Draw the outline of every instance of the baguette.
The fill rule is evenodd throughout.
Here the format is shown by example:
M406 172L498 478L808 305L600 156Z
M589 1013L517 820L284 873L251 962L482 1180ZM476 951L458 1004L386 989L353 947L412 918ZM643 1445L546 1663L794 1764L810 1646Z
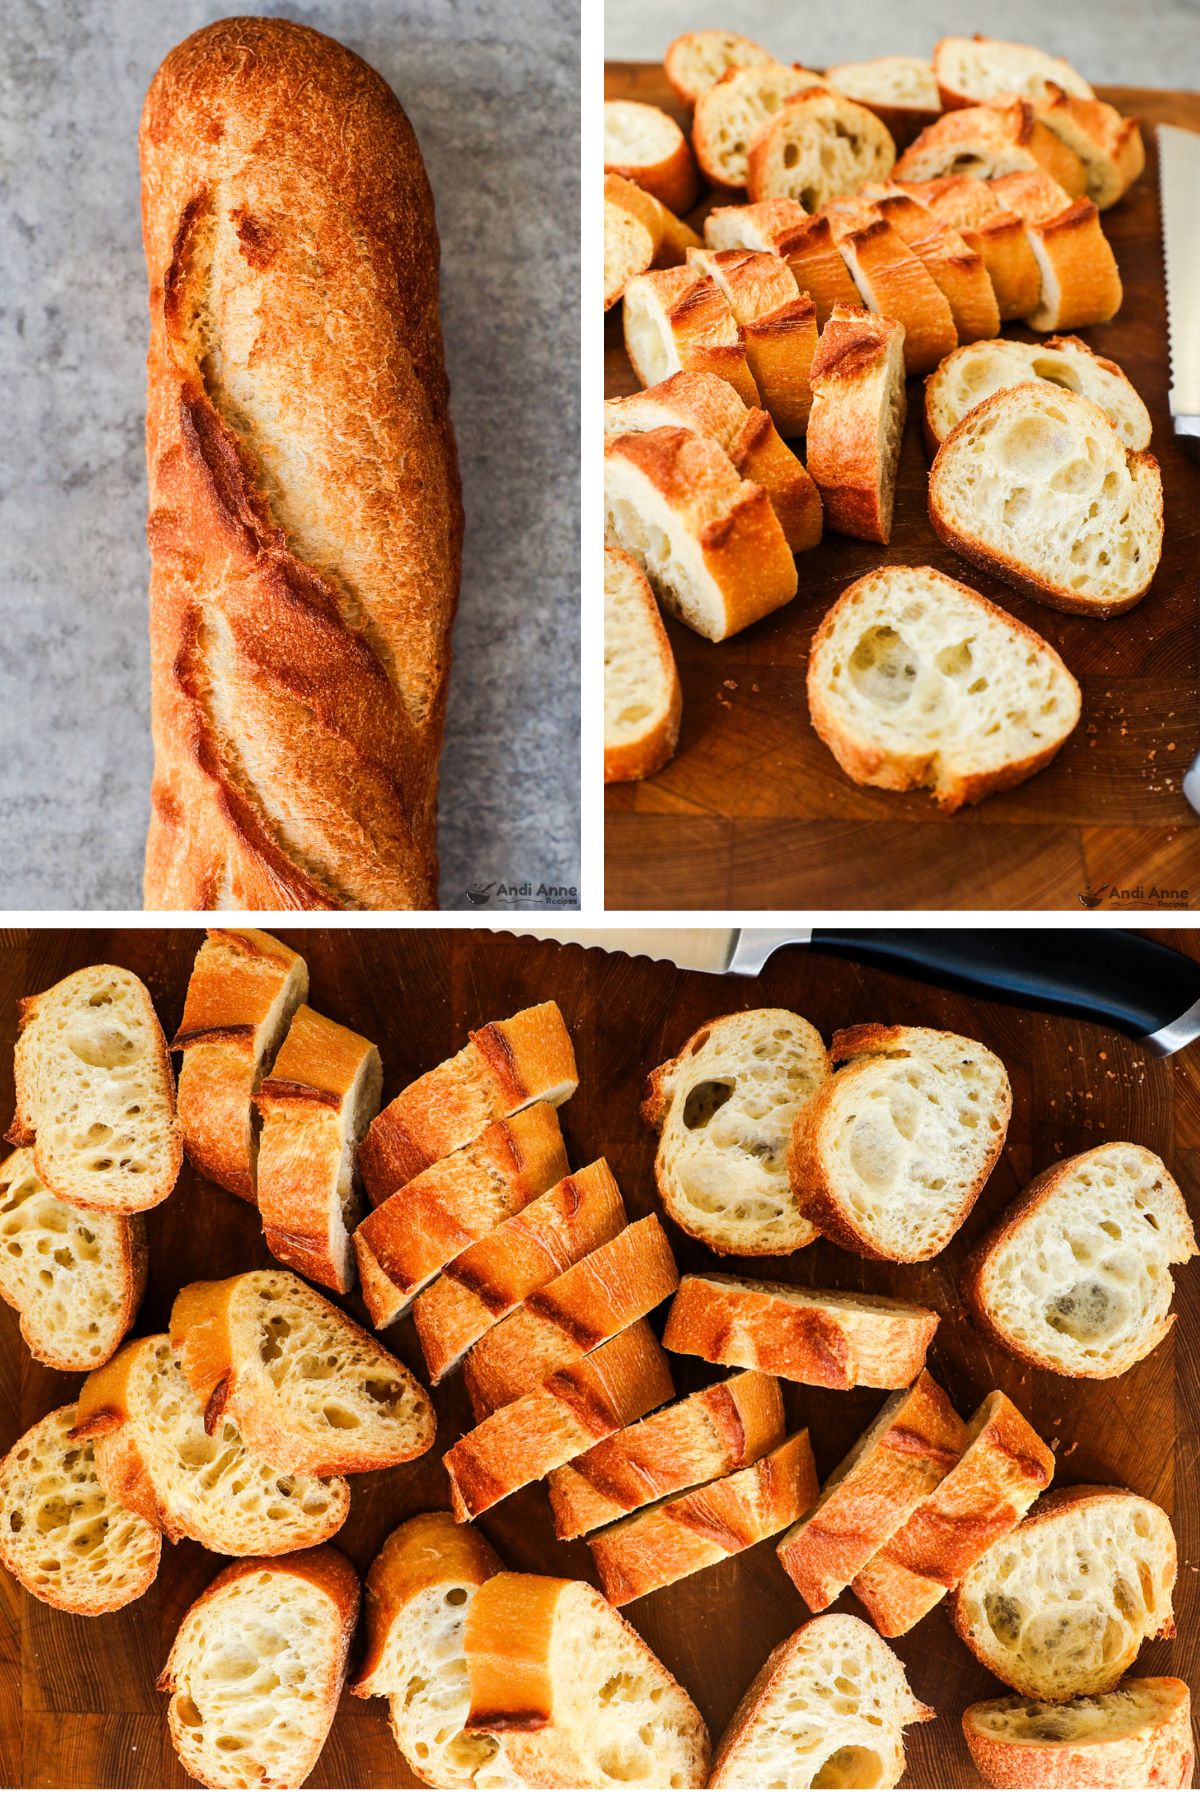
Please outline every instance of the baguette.
M827 526L841 534L885 544L890 540L896 480L906 409L904 349L905 329L899 322L862 309L837 306L822 333L811 375L814 398L807 440L808 469L820 492Z
M650 233L653 244L653 266L670 266L685 261L687 249L703 244L701 236L660 201L634 182L614 173L605 175L604 188L605 201L616 205L643 225Z
M819 84L795 93L752 142L749 150L747 187L752 202L780 195L797 200L810 214L836 195L854 192L866 183L887 178L896 160L896 146L882 119L865 107Z
M623 311L625 349L638 380L647 388L679 370L719 375L729 383L747 406L758 406L760 397L747 357L745 336L725 295L711 278L691 266L658 270L634 278L626 286Z
M1054 1476L1055 1456L1012 1402L999 1390L991 1392L966 1425L966 1443L960 1459L898 1531L882 1546L854 1579L853 1589L883 1636L893 1637L909 1631L961 1581L974 1560L1016 1525Z
M731 1557L785 1529L815 1502L818 1486L807 1429L787 1439L756 1464L674 1498L661 1501L599 1531L589 1542L604 1593L613 1604L624 1605Z
M1129 1679L1110 1693L1054 1703L1024 1700L1012 1695L968 1706L961 1719L968 1750L981 1776L992 1789L1184 1789L1190 1785L1195 1764L1191 1718L1191 1695L1185 1683L1169 1677Z
M678 124L659 108L639 101L611 100L604 103L604 170L632 180L677 215L687 213L698 199L699 181L692 152Z
M925 1354L940 1321L937 1312L915 1304L873 1296L805 1289L776 1282L707 1274L683 1276L663 1333L664 1348L715 1363L754 1369L808 1385L844 1390L856 1387L894 1388L912 1383L924 1365Z
M950 36L940 39L933 51L933 71L944 108L967 107L1002 96L1016 95L1033 102L1044 101L1052 82L1071 93L1090 99L1094 90L1067 62L1025 44L996 39L978 33L972 38Z
M994 337L1000 329L1000 315L996 295L981 252L966 241L956 229L940 221L911 196L884 183L864 189L860 198L870 200L871 206L921 262L946 299L959 343Z
M258 1202L268 1248L277 1259L311 1280L345 1294L355 1283L355 1264L350 1235L361 1213L361 1187L356 1168L357 1147L380 1104L383 1071L376 1045L303 1005L297 1010L270 1074L260 1083L256 1103L263 1121L258 1163Z
M803 435L811 406L809 372L817 344L816 307L808 294L801 294L788 263L771 253L738 250L718 251L702 248L689 251L688 264L711 278L726 298L745 337L747 359L763 405L784 438Z
M646 779L662 768L675 752L681 723L682 693L674 657L650 583L636 561L621 548L605 545L604 556L604 782Z
M1041 286L1038 306L1025 321L1037 331L1059 331L1108 322L1119 311L1123 297L1123 287L1113 251L1101 228L1098 210L1091 200L1080 198L1053 218L1027 221L1026 230L1039 270Z
M823 330L836 305L858 306L860 296L832 236L827 220L822 217L810 218L798 203L782 196L751 205L714 208L705 219L706 240L715 250L738 248L770 251L786 260L801 291L809 294L815 304L818 330Z
M341 1477L319 1480L279 1470L249 1449L231 1419L222 1416L208 1433L203 1410L182 1373L166 1335L140 1339L125 1345L105 1368L89 1376L79 1397L73 1439L91 1442L99 1478L110 1499L134 1511L174 1542L188 1536L219 1554L276 1556L324 1542L342 1527L350 1505L349 1484Z
M491 1123L511 1116L538 1099L558 1107L574 1094L578 1078L571 1041L558 1006L551 1000L470 1032L468 1044L454 1056L408 1085L373 1121L360 1147L360 1170L371 1200L376 1206L432 1164L467 1145Z
M819 75L802 67L770 61L764 64L729 69L697 98L693 121L693 146L701 171L713 186L736 189L746 188L749 178L750 154L760 133L796 93L822 81Z
M940 114L941 105L931 63L925 59L913 56L895 55L831 66L826 70L825 79L829 87L865 106L880 118L898 147L904 147Z
M702 1787L708 1772L711 1745L700 1712L631 1626L587 1583L505 1571L484 1584L471 1605L464 1642L472 1692L467 1732L498 1740L519 1786L540 1788L624 1787L639 1790Z
M254 1451L293 1473L322 1477L392 1467L423 1455L433 1443L437 1422L428 1395L406 1368L360 1326L293 1273L265 1269L219 1281L191 1283L180 1291L171 1310L170 1337L186 1378L204 1409L206 1430L228 1416Z
M390 1325L407 1313L415 1296L453 1259L567 1175L567 1159L555 1108L537 1101L519 1113L490 1125L470 1144L427 1168L372 1211L355 1230L353 1243L364 1300L376 1330Z
M1071 336L1055 337L1038 344L1025 344L1008 338L966 345L947 358L925 383L924 430L927 447L933 454L969 410L1003 388L1036 379L1079 393L1099 404L1129 451L1147 449L1151 435L1151 417L1136 389L1116 363L1095 354L1081 339Z
M721 30L704 30L681 34L669 45L664 58L664 73L681 105L692 108L703 94L729 70L774 63L771 54L753 41L734 32Z
M35 1359L51 1368L70 1371L98 1369L113 1354L132 1325L144 1293L147 1271L145 1226L139 1217L85 1211L55 1197L38 1178L30 1150L21 1148L0 1164L0 1299L17 1311L21 1336Z
M606 313L621 299L629 280L651 268L655 258L655 242L653 233L644 222L608 195L607 182L614 177L607 177L604 204L604 258L603 265L604 309Z
M175 1750L188 1774L209 1788L298 1788L315 1766L335 1717L359 1607L359 1579L347 1557L328 1546L276 1559L247 1558L225 1566L188 1610L180 1624L157 1687L168 1694L167 1720Z
M966 1446L966 1428L943 1391L924 1369L911 1389L894 1395L824 1484L810 1511L781 1539L776 1552L790 1578L813 1613L824 1609L861 1573L955 1465Z
M42 994L22 1000L14 1063L16 1110L7 1140L19 1148L31 1147L37 1176L58 1198L85 1209L129 1215L158 1206L172 1192L182 1161L182 1138L176 1114L174 1081L166 1044L149 992L135 974L113 965L78 970Z
M1039 170L1031 177L1025 172L992 183L969 175L953 175L926 181L895 182L889 185L923 205L935 218L959 231L967 245L980 253L995 294L1001 321L1025 318L1038 307L1041 291L1041 275L1021 217L1001 200L1001 192L1009 181L1032 179L1045 182L1062 196L1059 210L1069 204L1067 196Z
M825 216L866 307L903 327L903 364L906 375L927 373L958 344L958 336L950 303L925 264L904 241L887 218L853 200L828 206ZM849 218L841 211L845 205L851 209Z
M946 112L932 125L926 128L895 163L896 181L925 181L948 175L970 175L986 179L1021 170L1043 170L1073 198L1084 194L1087 185L1083 162L1059 137L1040 121L1030 101L1008 95L986 104Z
M74 1403L51 1412L19 1438L0 1462L0 1563L35 1598L59 1610L91 1617L115 1611L138 1599L153 1584L159 1565L161 1536L151 1524L107 1495L99 1477L91 1445L72 1441L77 1412Z
M673 1397L674 1390L667 1362L648 1325L641 1320L582 1359L549 1375L542 1384L491 1415L462 1438L442 1458L450 1477L452 1507L458 1521L474 1518L514 1492L549 1473Z
M1037 107L1039 119L1083 162L1086 183L1085 192L1102 212L1118 202L1144 170L1145 156L1138 120L1124 118L1114 107L1097 99L1080 97L1054 82L1047 82L1045 97Z
M585 1534L666 1496L724 1477L757 1462L782 1442L785 1429L781 1392L777 1380L756 1371L746 1371L704 1389L614 1434L569 1464L552 1471L547 1480L558 1539L570 1539Z
M1056 217L1071 205L1071 195L1043 169L1039 167L1016 170L992 177L982 184L987 192L1003 208L1012 211L1025 222L1038 221ZM966 177L972 182L978 178Z
M264 931L209 930L198 952L188 986L182 1021L170 1048L183 1053L178 1086L178 1116L188 1159L202 1175L251 1203L256 1202L259 1134L254 1102L263 1074L269 1070L298 1006L307 999L308 974L304 959Z
M226 18L200 30L170 52L151 83L140 125L143 222L151 306L147 440L150 496L152 699L155 762L144 899L150 909L374 910L436 906L436 786L461 551L462 509L437 309L438 242L429 185L409 120L381 78L341 44L286 19ZM338 354L330 354L329 321L338 320Z

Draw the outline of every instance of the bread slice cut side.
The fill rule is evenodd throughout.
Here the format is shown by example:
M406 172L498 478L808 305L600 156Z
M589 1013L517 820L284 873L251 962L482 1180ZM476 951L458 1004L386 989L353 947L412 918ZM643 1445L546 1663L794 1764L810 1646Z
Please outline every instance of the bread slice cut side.
M949 356L926 381L924 420L926 443L933 452L973 407L1003 388L1037 379L1085 396L1102 408L1128 450L1147 449L1151 435L1150 415L1136 389L1116 363L1095 354L1079 337L1056 335L1032 346L1005 338L966 344Z
M1143 171L1146 157L1137 120L1123 118L1116 108L1102 101L1072 94L1055 82L1047 82L1044 100L1038 105L1038 118L1078 156L1085 169L1087 195L1102 211L1115 204Z
M682 693L675 661L648 578L632 557L616 546L607 545L604 554L604 776L606 782L643 779L657 772L673 755L678 739L682 710Z
M752 202L779 196L793 199L810 214L839 194L855 192L866 183L887 178L897 158L894 140L880 118L866 107L821 85L812 85L793 95L765 126L749 147L747 185Z
M817 344L816 307L810 296L801 293L788 263L768 251L699 249L688 251L689 265L711 277L727 300L745 337L747 357L763 406L784 438L803 435L811 407L810 369Z
M940 114L941 104L931 63L926 58L904 55L875 57L861 62L832 65L825 71L825 80L829 87L864 105L878 116L891 135L898 149L905 146Z
M987 179L1019 171L1043 170L1072 197L1083 195L1087 183L1083 164L1071 149L1037 118L1033 104L1019 97L1005 96L984 104L947 112L918 136L894 166L897 181L927 181L957 174Z
M1168 1677L1127 1679L1113 1692L1054 1703L1008 1696L968 1706L961 1719L967 1747L981 1775L991 1788L1182 1789L1189 1785L1195 1765L1190 1691L1184 1682Z
M643 222L606 194L604 202L604 258L603 265L604 309L606 313L621 299L629 280L651 268L655 255L654 235Z
M809 217L804 208L789 198L778 196L750 205L714 208L705 219L706 241L716 250L739 248L770 251L786 260L801 291L809 294L815 304L818 330L823 330L836 305L858 306L861 299L824 217Z
M626 351L636 376L645 388L681 370L718 375L729 383L747 406L757 406L761 398L747 357L746 338L725 295L710 277L691 266L655 270L632 279L626 286L622 316Z
M814 398L807 439L808 469L821 494L826 524L834 531L873 542L887 543L891 534L896 479L906 411L904 346L905 330L901 323L873 312L838 305L823 330L811 374Z
M604 172L616 173L637 183L677 215L688 213L699 195L699 182L692 151L678 123L656 106L633 100L609 100L604 104Z
M976 34L973 38L950 35L939 40L933 51L933 71L945 108L971 106L1003 96L1015 95L1036 103L1046 99L1051 82L1080 97L1092 97L1093 89L1066 61L1026 44Z
M746 188L749 178L750 156L758 135L796 93L820 82L822 77L797 65L773 62L728 70L697 99L693 121L693 143L699 166L712 185L729 188Z
M688 248L699 246L704 240L687 223L635 182L613 173L605 175L604 192L606 204L612 203L643 226L650 234L653 244L653 267L668 267L684 262Z
M664 71L675 94L684 106L694 107L699 98L729 70L774 63L771 54L752 40L731 31L711 29L681 34L669 45L664 58Z

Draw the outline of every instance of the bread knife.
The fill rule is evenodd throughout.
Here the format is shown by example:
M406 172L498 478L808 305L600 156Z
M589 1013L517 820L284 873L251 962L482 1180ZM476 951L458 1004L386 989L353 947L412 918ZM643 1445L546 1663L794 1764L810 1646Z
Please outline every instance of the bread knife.
M1170 367L1169 408L1176 434L1187 440L1200 439L1200 221L1197 210L1197 196L1200 192L1200 133L1162 124L1157 129Z
M1180 1051L1200 1037L1200 962L1135 932L1105 929L887 930L705 928L616 928L591 932L557 928L522 930L519 934L669 961L680 968L720 974L759 975L773 951L790 943L965 992L1088 1019L1119 1031L1162 1057Z

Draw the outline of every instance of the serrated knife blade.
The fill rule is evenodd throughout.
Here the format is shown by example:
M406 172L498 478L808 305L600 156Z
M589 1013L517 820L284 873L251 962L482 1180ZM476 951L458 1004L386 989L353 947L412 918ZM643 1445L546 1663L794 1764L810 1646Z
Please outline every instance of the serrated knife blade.
M1200 133L1169 125L1157 127L1171 381L1169 404L1176 433L1200 438Z

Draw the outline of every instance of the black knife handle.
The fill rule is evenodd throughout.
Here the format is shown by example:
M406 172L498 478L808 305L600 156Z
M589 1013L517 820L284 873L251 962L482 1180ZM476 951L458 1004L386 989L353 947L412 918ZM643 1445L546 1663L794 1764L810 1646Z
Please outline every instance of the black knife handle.
M1098 1021L1167 1054L1200 1034L1200 962L1131 931L1090 928L1054 929L843 930L819 928L812 931L811 948L968 992ZM1181 1030L1174 1035L1164 1029L1181 1021ZM1182 1025L1188 1012L1197 1012L1194 1020Z

